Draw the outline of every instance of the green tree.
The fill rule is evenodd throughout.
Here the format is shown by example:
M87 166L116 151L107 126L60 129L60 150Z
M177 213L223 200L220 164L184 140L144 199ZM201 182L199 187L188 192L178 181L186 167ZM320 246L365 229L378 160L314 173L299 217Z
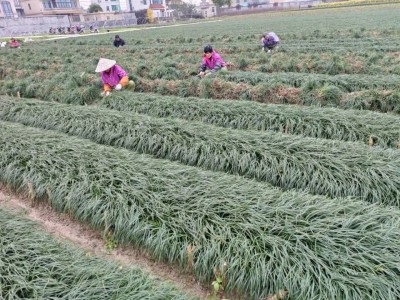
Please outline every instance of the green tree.
M175 14L176 12L178 16L182 16L181 15L185 16L189 16L194 15L199 13L196 10L196 9L195 5L183 2L182 4L172 4L168 6L175 11L174 12Z
M143 9L141 10L135 11L135 13L137 20L137 24L146 24L148 23L147 14L147 9Z
M89 6L88 11L90 13L94 13L101 12L103 11L102 7L98 4L97 3L93 3Z
M231 4L231 0L212 0L215 5L215 6L220 7L225 6L223 5L228 5L230 8Z

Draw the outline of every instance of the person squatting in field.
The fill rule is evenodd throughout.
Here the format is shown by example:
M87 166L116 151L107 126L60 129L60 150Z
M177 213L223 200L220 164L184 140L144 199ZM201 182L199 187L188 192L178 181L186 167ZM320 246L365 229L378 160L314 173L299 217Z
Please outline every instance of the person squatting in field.
M261 38L263 52L264 51L271 52L273 49L278 47L280 42L280 40L278 36L273 32L264 32L262 35L262 40Z
M118 48L119 47L121 47L125 45L125 41L122 39L121 39L119 35L115 35L115 39L114 40L113 45Z
M9 44L11 48L19 48L21 46L19 42L13 38L11 38L11 40L10 44Z
M227 70L225 63L221 57L218 53L214 51L211 45L207 45L204 49L204 54L202 62L202 64L199 69L199 72L198 76L202 78L209 75L214 73L220 70Z
M118 91L120 90L128 84L129 80L128 76L125 70L123 70L120 66L116 64L116 61L104 58L100 58L97 66L95 72L100 73L103 85L103 91L101 94L102 96L106 96L110 94L112 88Z

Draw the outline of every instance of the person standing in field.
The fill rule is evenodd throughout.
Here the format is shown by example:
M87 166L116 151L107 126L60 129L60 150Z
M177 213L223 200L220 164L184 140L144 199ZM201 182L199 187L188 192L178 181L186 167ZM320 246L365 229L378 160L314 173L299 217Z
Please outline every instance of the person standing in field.
M202 78L214 73L220 70L227 70L225 63L221 57L218 53L214 51L211 45L207 45L204 49L204 56L203 54L202 64L199 69L199 73L198 76Z
M95 72L100 73L103 85L103 92L100 94L103 96L108 96L113 88L117 91L121 90L123 86L124 88L128 84L129 80L128 76L125 70L123 70L120 66L116 64L116 61L104 58L100 58L97 66Z
M122 40L118 34L117 36L116 34L115 39L113 43L115 47L121 47L125 45L125 41L123 39Z
M279 37L273 32L264 32L262 35L262 40L261 38L263 52L264 51L269 52L271 52L273 49L278 48L280 41Z

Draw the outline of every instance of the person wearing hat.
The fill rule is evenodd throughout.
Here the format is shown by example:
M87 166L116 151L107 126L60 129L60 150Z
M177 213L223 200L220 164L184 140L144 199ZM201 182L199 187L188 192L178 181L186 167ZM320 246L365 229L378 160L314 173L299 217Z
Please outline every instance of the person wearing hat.
M261 43L262 41L262 47L263 51L271 52L274 48L277 48L280 42L280 40L278 36L273 32L264 32L262 36Z
M121 39L119 35L115 35L115 39L113 43L115 47L121 47L125 45L125 41L122 39Z
M113 88L118 91L128 84L129 80L128 76L125 70L123 70L120 66L116 64L116 61L104 58L100 58L97 66L95 71L101 74L101 78L103 83L103 89L102 96L106 96L110 94L111 89Z
M204 47L204 53L203 57L202 64L199 69L199 73L198 76L202 78L209 75L214 73L222 69L225 70L227 69L225 65L225 63L221 57L218 53L214 51L211 45L208 45Z

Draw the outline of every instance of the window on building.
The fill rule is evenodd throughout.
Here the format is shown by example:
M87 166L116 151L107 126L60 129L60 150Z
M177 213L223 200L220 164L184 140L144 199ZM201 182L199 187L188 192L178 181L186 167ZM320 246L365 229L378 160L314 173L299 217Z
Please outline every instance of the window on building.
M110 11L110 10L109 6L106 6L106 11Z
M153 4L163 4L163 0L153 0L152 3Z
M69 8L75 8L77 7L76 2L75 0L45 0L41 3L43 3L43 7L46 9Z
M215 7L212 7L212 13L216 12L215 11Z
M141 3L145 5L147 5L147 0L142 0Z
M31 10L31 6L28 2L28 6L29 10Z
M119 10L119 5L112 5L111 8L112 11L119 11L120 9Z
M13 17L13 13L12 8L10 2L6 1L2 1L1 4L2 10L6 18L7 17Z

